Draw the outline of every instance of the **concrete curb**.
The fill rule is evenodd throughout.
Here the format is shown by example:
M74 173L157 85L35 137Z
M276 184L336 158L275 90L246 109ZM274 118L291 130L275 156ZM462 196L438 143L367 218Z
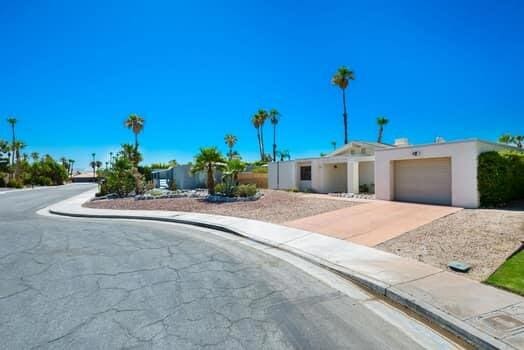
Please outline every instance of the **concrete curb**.
M495 337L483 332L464 321L440 309L436 306L420 300L392 285L363 273L348 268L339 264L289 246L285 243L272 242L266 239L257 239L242 231L221 223L213 223L194 219L190 220L177 218L176 215L167 217L140 215L135 215L83 213L76 211L53 208L53 205L47 208L48 212L52 214L69 217L106 219L147 220L197 226L236 235L255 242L290 253L314 264L338 274L399 305L407 308L427 320L454 334L475 346L482 349L517 349L507 343L500 340ZM94 211L97 209L86 208L86 211Z

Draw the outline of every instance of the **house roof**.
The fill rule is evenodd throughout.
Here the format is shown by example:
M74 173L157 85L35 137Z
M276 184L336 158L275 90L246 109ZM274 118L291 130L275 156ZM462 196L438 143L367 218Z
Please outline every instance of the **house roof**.
M353 148L370 148L374 150L379 149L395 148L395 146L387 144L375 142L361 141L352 141L350 142L328 154L327 156L335 156L343 154Z

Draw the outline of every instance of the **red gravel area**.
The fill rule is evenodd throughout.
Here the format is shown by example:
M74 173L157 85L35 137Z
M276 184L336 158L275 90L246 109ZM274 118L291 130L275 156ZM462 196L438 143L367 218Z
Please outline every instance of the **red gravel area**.
M160 199L149 200L120 199L95 201L84 204L84 207L110 209L153 210L161 210L195 212L241 217L276 223L280 223L318 214L359 204L360 203L343 200L313 197L305 194L270 190L263 190L264 196L258 201L226 203L211 203L193 198Z

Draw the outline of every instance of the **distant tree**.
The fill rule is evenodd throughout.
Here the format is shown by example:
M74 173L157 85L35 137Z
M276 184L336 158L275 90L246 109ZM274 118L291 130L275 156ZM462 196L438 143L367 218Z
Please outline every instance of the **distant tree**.
M276 141L276 132L277 124L279 123L281 115L279 111L275 109L271 109L268 113L268 116L271 123L273 127L273 139L272 160L276 161L277 146Z
M233 149L236 144L238 140L236 136L232 134L226 134L224 138L225 144L227 145L228 149L228 159L232 160L234 154Z
M68 160L69 164L69 173L71 177L73 174L73 169L74 171L73 167L75 162L75 160L71 159Z
M520 135L512 135L507 133L502 135L499 138L499 142L507 144L513 144L517 146L519 148L523 148L524 140L524 136Z
M259 146L260 158L262 160L264 160L265 156L264 148L263 129L263 127L267 118L268 118L268 114L264 109L260 109L253 115L252 119L252 123L253 125L257 131L257 137Z
M277 152L280 158L280 161L284 161L287 157L287 160L291 160L290 153L288 150L282 150Z
M201 171L205 171L207 174L207 186L209 194L215 194L215 187L214 172L218 169L223 169L226 163L220 152L217 147L204 147L200 149L200 151L195 157L195 164L191 167L191 172L194 173Z
M144 118L136 114L132 114L128 116L128 117L124 122L125 126L133 132L135 139L135 150L138 151L138 134L143 131L144 125Z
M33 162L37 162L39 160L40 156L38 152L32 152L30 155Z
M337 147L337 143L336 140L332 140L331 142L332 148L333 146L333 151L335 151Z
M17 123L17 119L14 117L9 117L7 120L7 122L11 125L12 135L11 151L15 150L15 140L16 142L15 133L15 127ZM15 162L15 152L12 152L11 164L14 164Z
M355 76L354 71L342 65L333 76L332 79L332 84L338 86L342 90L343 108L344 133L344 144L348 144L348 119L346 101L346 90L349 86L350 81L355 80Z
M382 141L384 126L386 125L390 122L389 121L385 116L379 116L377 119L377 124L379 128L377 141L378 143L382 143Z

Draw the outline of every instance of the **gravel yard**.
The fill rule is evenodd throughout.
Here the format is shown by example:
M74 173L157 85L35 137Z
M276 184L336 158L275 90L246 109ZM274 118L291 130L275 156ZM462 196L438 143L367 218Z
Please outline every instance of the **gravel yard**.
M516 203L511 207L505 210L491 209L465 209L453 214L434 221L398 237L378 245L377 248L403 256L408 257L445 269L449 261L456 260L471 264L472 268L466 276L476 280L483 281L493 273L505 260L512 253L520 246L520 242L524 239L524 203Z
M245 202L223 203L211 203L193 198L162 199L137 201L131 198L127 199L103 200L86 203L84 206L92 208L119 209L187 211L248 218L275 223L280 223L305 217L343 208L359 204L358 202L336 199L323 199L305 194L270 190L262 190L264 195L260 200Z

